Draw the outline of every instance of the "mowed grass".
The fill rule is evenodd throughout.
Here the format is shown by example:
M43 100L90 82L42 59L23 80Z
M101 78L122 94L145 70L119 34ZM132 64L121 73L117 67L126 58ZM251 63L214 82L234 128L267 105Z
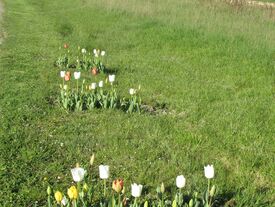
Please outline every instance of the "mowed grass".
M274 202L275 106L274 102L275 82L275 30L274 15L268 10L252 8L237 8L215 1L171 0L167 1L127 0L46 1L28 0L5 0L4 27L7 34L4 44L0 48L0 69L1 73L0 108L0 202L1 206L23 206L44 205L46 200L46 190L48 183L65 193L71 182L70 169L76 162L87 166L91 154L96 153L95 166L103 163L111 166L111 179L120 177L125 180L128 196L130 190L129 186L131 182L146 184L149 192L154 192L156 187L162 182L174 189L176 175L184 174L187 180L186 192L193 190L203 191L207 185L203 173L203 166L209 163L214 164L216 172L215 181L218 187L219 197L223 200L234 198L239 206L271 206ZM58 70L52 66L59 53L58 48L65 42L75 48L79 45L88 49L101 48L107 51L107 67L117 71L118 90L123 94L127 94L129 88L141 84L143 102L153 105L165 105L170 113L154 115L146 114L127 114L117 110L96 110L92 112L76 113L67 113L51 102L58 97L60 79ZM94 177L99 173L94 167Z

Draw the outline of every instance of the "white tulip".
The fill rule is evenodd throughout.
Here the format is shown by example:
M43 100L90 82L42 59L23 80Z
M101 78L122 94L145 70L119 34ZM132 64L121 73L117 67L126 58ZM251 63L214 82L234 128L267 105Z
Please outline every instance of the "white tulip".
M65 77L65 73L67 72L64 71L60 71L60 77L63 78Z
M96 58L97 57L99 56L99 51L95 49L94 48L93 52Z
M114 75L109 75L109 82L112 83L115 81L115 75L113 74Z
M182 175L178 176L177 175L176 182L176 186L179 188L183 188L185 185L186 184L186 180L184 176Z
M135 183L133 184L131 184L131 190L132 196L136 198L141 196L143 186L142 185L138 185Z
M210 179L214 177L214 169L213 165L208 165L204 167L204 171L205 175L206 178Z
M130 95L134 95L136 92L136 90L132 88L130 88L129 91Z
M101 89L103 86L103 81L100 81L98 85Z
M109 176L109 166L107 165L100 165L99 168L99 172L101 180L102 179L107 179Z
M80 78L81 74L81 72L74 72L74 77L76 80Z
M77 167L72 169L71 168L71 173L74 181L77 182L78 182L82 181L86 172L83 168Z
M87 52L85 48L84 47L81 51L83 55L84 54Z
M105 56L105 51L101 51L101 56Z
M66 206L68 202L68 199L64 196L62 200L61 199L61 204L64 206Z
M91 87L92 90L95 90L96 88L96 83L92 83L90 87Z

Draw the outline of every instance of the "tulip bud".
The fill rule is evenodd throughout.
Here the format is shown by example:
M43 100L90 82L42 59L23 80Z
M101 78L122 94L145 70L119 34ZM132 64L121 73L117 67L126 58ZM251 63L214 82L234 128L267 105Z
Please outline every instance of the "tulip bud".
M79 168L80 167L79 163L76 163L76 168Z
M83 187L83 191L86 192L88 191L88 187L87 183L84 183Z
M177 201L175 199L172 204L172 207L177 207Z
M121 192L123 194L125 194L125 188L124 186Z
M146 200L144 204L144 207L148 207L148 201Z
M90 165L92 166L94 162L95 157L94 152L90 158Z
M210 196L213 197L215 195L216 189L215 185L213 185L210 191Z
M188 204L189 207L193 207L193 200L192 198L189 202L189 206Z
M165 187L163 181L161 185L160 192L163 194L165 191Z
M49 185L47 188L47 193L50 197L52 190L51 192L51 187Z
M84 198L84 192L82 190L79 194L80 198Z

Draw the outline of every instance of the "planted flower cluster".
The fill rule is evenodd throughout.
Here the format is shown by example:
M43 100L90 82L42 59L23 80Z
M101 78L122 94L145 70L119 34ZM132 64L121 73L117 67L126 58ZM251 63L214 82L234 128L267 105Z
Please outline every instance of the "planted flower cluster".
M140 87L138 89L130 88L129 91L129 97L120 97L117 93L115 80L116 78L115 74L110 74L104 78L100 77L99 78L103 78L98 81L94 81L98 79L99 73L105 73L105 67L102 62L100 58L101 57L105 56L105 51L102 51L94 49L94 53L95 59L87 58L91 55L86 56L87 52L86 49L82 49L81 52L83 56L81 60L77 59L76 67L70 64L69 63L69 59L67 55L63 56L58 59L57 64L62 69L60 72L60 76L62 79L62 84L60 84L60 95L59 102L64 109L72 111L77 111L92 110L96 108L110 109L120 109L129 113L136 112L140 112L141 99L139 95ZM81 79L83 73L85 78L92 79L90 76L92 75L94 80L89 82L84 78ZM64 48L68 48L68 44L64 44ZM85 72L90 68L91 73ZM72 71L72 68L75 68L75 71ZM82 73L81 70L85 70ZM104 81L102 79L106 80Z
M185 193L186 178L182 175L177 176L175 180L175 192L173 193L166 191L164 183L157 187L156 195L150 197L143 192L144 186L141 184L132 183L130 186L126 186L123 179L115 179L109 186L110 168L108 165L99 165L99 181L92 179L92 182L89 182L90 178L86 170L78 165L75 168L71 169L71 174L74 181L72 185L67 189L66 193L56 189L53 190L49 185L47 190L48 196L48 206L81 207L90 207L94 206L105 207L146 207L150 206L155 207L208 207L215 206L216 200L215 198L216 190L215 184L211 188L211 181L214 177L214 170L213 165L207 165L204 169L204 174L208 181L208 185L207 188L203 194L196 192L190 195ZM98 199L94 199L94 194L100 192L101 193ZM90 164L93 165L94 159L94 155L90 159ZM96 185L96 182L102 183L100 185ZM95 186L98 186L97 190Z
M103 50L97 49L93 49L92 53L88 51L84 48L82 48L78 47L77 51L74 55L73 53L69 48L69 44L64 44L63 49L64 47L65 52L61 54L60 55L54 64L62 70L63 69L74 68L78 71L82 70L87 71L91 70L89 71L93 74L96 75L101 72L106 74L106 68L104 64L103 63L106 52Z

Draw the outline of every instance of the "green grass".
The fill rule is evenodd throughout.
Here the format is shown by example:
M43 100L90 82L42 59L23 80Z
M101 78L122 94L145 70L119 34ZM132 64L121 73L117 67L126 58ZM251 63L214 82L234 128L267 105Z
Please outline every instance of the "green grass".
M96 165L103 163L111 165L111 178L123 177L127 185L134 182L146 184L152 192L162 181L168 186L174 186L176 176L183 173L187 179L187 190L196 189L202 191L206 183L203 173L203 166L212 162L216 170L215 182L219 188L219 193L226 201L234 197L239 206L271 206L274 201L275 170L274 165L275 106L274 102L275 82L275 31L274 14L261 9L249 8L238 9L213 1L172 0L168 1L126 0L47 1L27 0L5 0L4 28L8 35L1 47L0 62L1 88L0 93L0 206L32 206L36 200L39 206L45 204L48 182L64 192L71 182L69 169L77 162L83 164L87 163L92 152L96 153ZM79 45L88 49L101 48L107 51L107 67L117 70L118 90L125 95L129 88L141 84L143 101L152 104L158 103L166 105L172 114L164 115L135 114L131 115L112 110L80 113L67 113L55 105L49 104L49 100L57 99L60 80L58 70L52 66L58 54L58 47L65 42L75 47Z

